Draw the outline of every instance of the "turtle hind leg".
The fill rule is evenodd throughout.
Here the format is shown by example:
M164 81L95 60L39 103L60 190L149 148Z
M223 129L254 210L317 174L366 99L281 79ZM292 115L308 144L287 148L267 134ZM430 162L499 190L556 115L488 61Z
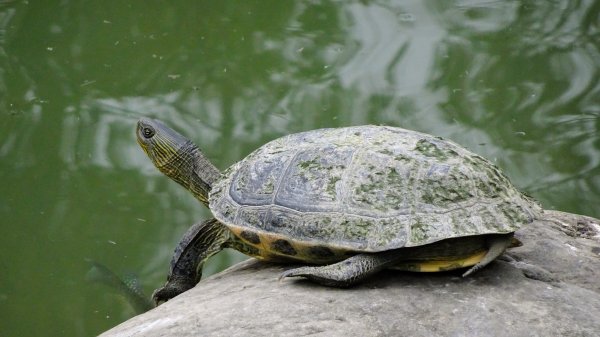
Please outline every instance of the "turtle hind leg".
M360 282L374 274L388 267L401 257L401 254L396 251L389 251L385 252L368 254L358 254L337 263L323 266L310 266L287 270L279 276L279 280L288 277L304 277L322 285L336 287L348 287Z
M488 238L487 241L489 249L485 256L475 265L465 272L462 276L466 277L484 267L490 263L498 257L509 247L513 244L513 233L506 235L495 235Z

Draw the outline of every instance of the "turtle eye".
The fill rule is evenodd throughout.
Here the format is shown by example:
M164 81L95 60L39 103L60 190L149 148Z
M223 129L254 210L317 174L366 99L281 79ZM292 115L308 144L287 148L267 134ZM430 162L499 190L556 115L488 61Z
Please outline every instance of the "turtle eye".
M153 128L149 127L144 127L142 130L142 135L146 138L150 138L154 136L155 132Z

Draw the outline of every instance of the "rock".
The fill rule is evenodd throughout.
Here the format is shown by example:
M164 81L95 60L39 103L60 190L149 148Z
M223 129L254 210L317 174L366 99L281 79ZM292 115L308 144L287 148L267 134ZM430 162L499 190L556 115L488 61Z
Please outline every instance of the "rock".
M340 336L598 336L600 329L600 220L556 211L545 211L546 219L537 221L516 233L523 246L512 249L492 264L467 278L460 277L460 272L434 273L429 274L391 271L382 272L363 284L349 289L326 288L301 280L277 281L278 274L291 266L269 264L252 260L241 263L202 281L193 289L152 310L131 319L106 332L102 336Z

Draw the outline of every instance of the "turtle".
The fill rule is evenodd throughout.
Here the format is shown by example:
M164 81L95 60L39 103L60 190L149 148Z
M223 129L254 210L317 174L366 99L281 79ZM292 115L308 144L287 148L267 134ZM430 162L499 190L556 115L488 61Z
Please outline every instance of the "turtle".
M193 142L158 120L142 117L137 124L137 141L156 167L163 173L187 189L212 212L213 218L194 225L184 235L175 251L165 285L154 292L153 298L157 305L191 288L201 280L203 263L211 256L225 248L233 248L247 255L263 260L301 265L283 272L278 279L301 277L325 286L350 287L385 269L430 272L464 269L464 277L490 263L514 243L514 231L539 218L544 210L534 199L519 191L493 163L451 141L431 135L398 127L369 125L319 129L292 134L270 141L221 173Z

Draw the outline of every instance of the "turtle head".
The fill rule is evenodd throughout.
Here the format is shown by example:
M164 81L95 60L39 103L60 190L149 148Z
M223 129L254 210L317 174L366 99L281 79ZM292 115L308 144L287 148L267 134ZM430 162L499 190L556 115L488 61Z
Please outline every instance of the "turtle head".
M174 130L157 120L146 118L141 118L138 122L136 131L137 141L156 167L163 173L180 184L187 189L199 200L206 205L208 205L208 194L213 182L220 177L219 169L215 168L194 143Z
M168 127L159 121L147 118L141 118L137 124L137 141L144 151L152 161L156 167L163 171L162 167L167 167L178 160L178 156L181 149L187 145L192 143L179 133ZM170 176L167 172L162 172L164 173Z

